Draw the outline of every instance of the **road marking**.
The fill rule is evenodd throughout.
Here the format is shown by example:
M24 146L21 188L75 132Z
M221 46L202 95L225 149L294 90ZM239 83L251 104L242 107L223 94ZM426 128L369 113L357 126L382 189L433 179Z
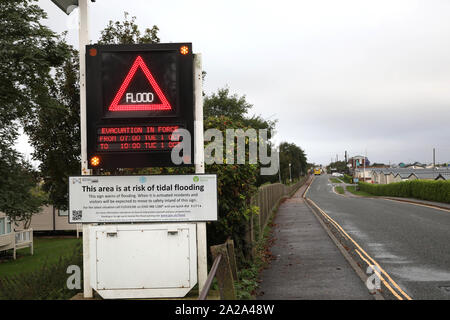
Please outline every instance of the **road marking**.
M375 269L373 269L374 272L385 285L394 295L399 300L403 300L403 298L396 293L389 284L389 283L385 281L385 280L379 272ZM355 250L364 262L365 261L369 266L371 265L369 261L363 257L361 253L356 249Z
M340 229L341 229L340 225L335 222L330 216L319 208L312 200L308 198L321 212L328 221L336 227L343 237L347 240L349 239L345 232L341 232Z
M332 191L336 194L345 198L349 198L346 196L345 195L345 188L344 190L344 194L339 194L341 193L336 192L335 188L337 187L335 186L333 186Z
M446 209L430 205L422 204L421 203L409 202L409 201L386 198L382 197L381 199L398 202L420 206L434 209L439 210L446 212L450 212L450 209Z
M330 217L313 201L309 198L306 199L311 202L319 211L322 215L328 219L340 230L341 234L347 237L360 251L360 252L364 254L371 263L368 263L366 259L362 259L369 265L374 265L378 267L380 271L384 274L391 284L408 300L412 300L412 298L407 295L400 287L378 263L360 247L358 243L349 236L347 232L335 221ZM391 286L386 286L393 294L393 295L397 297L399 296ZM399 299L402 300L404 299Z

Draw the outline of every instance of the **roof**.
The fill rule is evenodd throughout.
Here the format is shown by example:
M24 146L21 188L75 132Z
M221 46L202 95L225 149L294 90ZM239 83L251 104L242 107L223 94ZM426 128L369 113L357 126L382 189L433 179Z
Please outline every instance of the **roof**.
M399 175L402 178L407 178L411 176L411 175L415 175L418 179L436 179L440 176L446 180L450 180L450 168L442 168L436 169L430 168L426 169L402 168L373 168L370 172L377 173L381 173L387 175L391 174L395 176Z

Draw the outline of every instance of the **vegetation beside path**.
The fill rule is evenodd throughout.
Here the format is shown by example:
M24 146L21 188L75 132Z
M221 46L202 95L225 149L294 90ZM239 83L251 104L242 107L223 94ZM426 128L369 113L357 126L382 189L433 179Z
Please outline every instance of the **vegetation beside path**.
M373 184L361 182L358 184L361 191L371 196L387 196L411 198L437 202L450 203L450 181L446 180L445 181L425 180L414 180L410 181L405 181L387 184Z

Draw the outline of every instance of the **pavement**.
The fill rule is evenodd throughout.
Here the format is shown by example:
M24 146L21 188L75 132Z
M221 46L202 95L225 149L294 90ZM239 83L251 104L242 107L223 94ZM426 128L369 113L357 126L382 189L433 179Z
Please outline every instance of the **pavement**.
M257 298L261 300L272 299L295 300L373 300L374 296L370 294L364 283L343 255L309 207L305 203L302 195L306 187L306 185L297 191L292 198L288 199L280 206L275 218L273 231L274 243L270 251L275 258L271 262L269 267L262 272L260 286Z
M336 194L332 191L332 185L329 180L329 175L317 176L306 195L315 203L332 219L369 255L373 258L402 290L412 299L450 299L450 211L405 202L395 201L379 198L349 197Z

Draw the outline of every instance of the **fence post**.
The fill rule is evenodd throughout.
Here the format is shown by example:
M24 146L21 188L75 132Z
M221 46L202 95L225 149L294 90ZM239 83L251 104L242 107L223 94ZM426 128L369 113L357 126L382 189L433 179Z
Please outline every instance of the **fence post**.
M253 259L254 255L254 222L253 224L254 216L253 211L251 211L250 214L248 221L246 224L245 228L244 245L244 255L248 258ZM254 198L253 196L250 200L250 207L254 206Z
M231 270L233 277L233 278L236 282L238 279L237 266L234 248L234 240L230 239L228 239L226 243L227 247L228 257L229 257Z
M231 270L229 257L228 255L227 244L223 244L221 245L211 246L211 252L214 260L220 254L222 257L216 273L217 280L219 285L220 296L222 300L235 300L236 298L234 283L233 275Z
M260 211L258 217L259 238L258 236L259 240L263 231L262 230L263 217L264 213L264 209L262 201L262 190L261 188L258 192L258 206L260 209Z

